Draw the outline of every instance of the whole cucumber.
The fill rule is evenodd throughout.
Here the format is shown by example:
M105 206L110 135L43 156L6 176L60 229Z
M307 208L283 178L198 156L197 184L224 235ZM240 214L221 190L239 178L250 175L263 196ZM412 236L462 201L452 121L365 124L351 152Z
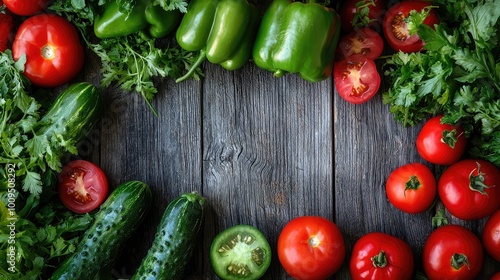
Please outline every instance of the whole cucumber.
M103 103L102 97L98 89L93 85L87 82L80 82L71 85L59 95L47 112L42 118L40 122L42 126L37 133L38 135L45 134L50 139L55 136L60 135L67 141L71 141L74 145L82 140L86 135L97 123L100 119L102 111Z
M148 211L152 202L152 195L149 186L142 182L138 181L129 181L119 186L115 189L101 206L95 217L94 223L85 233L75 252L67 259L63 263L50 278L52 280L60 280L64 279L71 280L80 280L103 279L101 275L110 275L112 267L117 256L122 246L135 230L141 222Z
M175 199L167 206L157 230L152 246L136 272L130 280L146 279L151 280L171 280L180 279L184 272L185 267L192 255L201 226L203 220L203 216L205 199L197 193L194 192L190 193L186 193Z

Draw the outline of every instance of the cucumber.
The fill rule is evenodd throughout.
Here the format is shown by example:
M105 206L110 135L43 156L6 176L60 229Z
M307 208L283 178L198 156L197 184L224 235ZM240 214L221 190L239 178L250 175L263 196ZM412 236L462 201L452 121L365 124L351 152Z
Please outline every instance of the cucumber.
M60 135L67 141L76 144L82 140L86 135L97 123L100 119L103 105L102 97L98 89L93 85L87 82L80 82L71 85L59 95L47 112L42 118L40 122L42 126L38 131L37 135L46 135L48 140L55 136Z
M110 276L114 262L121 248L125 242L133 233L143 219L149 209L152 202L152 195L149 186L142 182L138 181L130 181L121 185L115 189L101 206L95 217L94 223L85 233L82 240L78 245L75 252L67 259L63 263L54 273L50 279L86 280L97 279L104 279L103 275Z
M159 280L166 279L171 280L180 279L184 273L184 269L191 256L196 244L197 237L200 230L203 219L203 207L205 199L197 193L194 192L190 193L186 193L175 199L168 205L162 217L156 233L153 243L146 256L142 261L140 266L130 280L151 279Z

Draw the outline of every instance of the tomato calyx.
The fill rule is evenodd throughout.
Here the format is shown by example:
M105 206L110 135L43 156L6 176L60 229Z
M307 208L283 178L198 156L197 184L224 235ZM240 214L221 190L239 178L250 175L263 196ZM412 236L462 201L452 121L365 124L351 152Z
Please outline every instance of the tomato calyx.
M379 253L371 258L373 266L377 268L382 268L386 267L388 263L387 260L386 254L384 250L381 250Z
M84 175L85 171L81 169L77 168L74 168L69 175L68 178L74 182L70 184L67 184L67 194L73 197L73 201L74 200L82 204L85 204L93 200L92 196L90 194L86 189L83 180Z
M361 0L355 5L356 7L356 12L353 18L352 23L353 26L367 26L372 23L378 21L378 20L374 18L370 18L370 9L371 7L375 7L377 6L374 0Z
M411 175L410 178L405 184L404 196L406 197L406 191L409 190L418 190L421 185L421 184L417 176L413 175Z
M473 169L469 175L469 180L470 182L469 187L472 191L476 191L484 195L488 195L485 190L491 187L493 187L485 184L484 183L485 178L484 177L485 173L481 172L481 167L480 163L477 162L477 168L478 169ZM474 175L474 172L477 170L477 175Z
M451 265L454 269L459 270L463 267L465 266L469 269L470 269L470 265L468 259L468 258L465 254L455 253L452 256L451 261Z
M461 135L462 134L457 135L457 130L455 129L450 130L443 130L442 135L441 142L447 145L451 148L454 148L456 143L457 143L458 139Z

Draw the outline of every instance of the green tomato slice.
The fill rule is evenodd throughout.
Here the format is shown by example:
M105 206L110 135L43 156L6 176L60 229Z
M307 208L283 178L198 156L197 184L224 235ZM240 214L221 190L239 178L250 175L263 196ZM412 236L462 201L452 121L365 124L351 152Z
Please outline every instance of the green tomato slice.
M215 272L222 280L234 280L238 279L251 280L256 280L262 277L270 265L271 259L271 248L266 238L257 228L247 225L236 225L223 231L216 236L211 245L210 252L210 259Z

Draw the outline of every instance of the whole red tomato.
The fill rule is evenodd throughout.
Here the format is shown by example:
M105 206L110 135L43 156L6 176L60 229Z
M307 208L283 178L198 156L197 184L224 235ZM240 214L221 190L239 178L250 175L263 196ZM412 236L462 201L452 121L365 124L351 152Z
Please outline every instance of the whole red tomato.
M373 232L362 236L354 245L350 261L350 273L353 280L369 279L372 280L399 280L412 279L414 266L414 257L410 247L406 242L399 238L385 233Z
M497 272L497 273L493 275L490 279L491 280L500 280L500 272Z
M416 143L417 151L423 159L431 163L442 165L450 165L461 158L465 150L467 142L463 128L458 125L453 125L441 123L442 115L439 115L431 118L425 123L417 137Z
M386 10L385 4L385 0L346 0L342 6L339 12L341 19L341 27L344 32L350 32L358 28L367 26L376 30L379 30L381 23L382 25L383 16Z
M438 194L444 205L449 212L456 217L465 220L482 219L494 213L500 206L500 170L488 161L482 160L466 159L458 162L452 165L445 170L438 181Z
M426 165L419 163L411 163L399 167L392 172L389 176L386 183L386 192L389 202L402 211L413 214L424 212L430 208L434 202L437 194L437 187L436 180L433 173Z
M343 237L337 226L331 221L325 218L317 216L301 216L293 219L286 224L279 236L277 244L278 255L280 262L287 273L295 279L302 280L319 280L327 278L335 273L341 266L345 258L345 246Z
M496 261L500 262L500 209L493 214L489 217L483 229L482 238L483 244L486 250Z
M341 97L346 101L353 104L359 104L367 102L375 96L379 89L381 81L380 75L373 60L364 56L358 54L350 56L343 60L339 61L334 64L334 72L333 72L335 87Z
M404 1L391 6L384 17L383 24L383 32L390 47L396 51L402 51L407 53L420 51L424 47L424 42L419 38L418 34L411 35L407 25L407 21L410 11L414 10L420 12L425 8L432 5L430 3L423 1ZM439 23L439 19L436 13L432 10L430 10L428 15L425 19L423 23L429 26L433 27L434 25Z
M427 276L430 280L437 279L475 279L480 274L484 258L482 245L478 237L472 232L463 226L457 225L446 225L438 228L431 233L424 245L422 256L424 269Z
M22 16L30 16L40 12L45 8L49 0L3 0L4 3L9 10L15 14Z
M84 63L84 49L79 39L79 35L75 27L63 17L51 14L40 14L29 18L21 24L15 37L12 49L14 59L17 61L22 55L26 54L26 61L24 75L35 85L43 87L56 87L68 82L78 74L82 68Z
M59 196L63 204L69 209L77 213L86 213L95 209L101 205L107 197L108 189L108 184L107 179L102 169L93 163L85 160L74 160L65 165L59 175L59 183L58 190Z

